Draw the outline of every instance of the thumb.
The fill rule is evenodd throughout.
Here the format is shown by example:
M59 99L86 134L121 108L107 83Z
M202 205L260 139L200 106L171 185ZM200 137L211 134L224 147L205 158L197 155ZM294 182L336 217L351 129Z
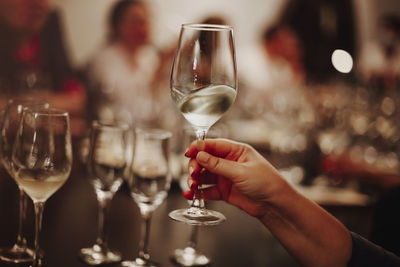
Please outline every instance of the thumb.
M242 166L238 163L234 161L228 160L222 158L216 157L204 151L200 151L197 155L196 159L199 164L210 172L219 175L223 176L234 182L235 178L239 177L240 171L242 170Z

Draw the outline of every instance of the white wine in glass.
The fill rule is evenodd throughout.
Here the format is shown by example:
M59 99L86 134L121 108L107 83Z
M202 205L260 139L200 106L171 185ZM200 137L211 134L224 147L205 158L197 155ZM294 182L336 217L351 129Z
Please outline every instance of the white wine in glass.
M200 88L187 95L182 96L177 89L173 88L172 98L182 114L193 127L201 129L208 129L217 122L230 107L236 98L236 90L230 86L222 85L216 86L209 86L205 88Z
M39 236L41 228L44 206L47 199L51 196L65 183L69 176L72 165L72 153L71 136L69 122L69 116L67 112L60 110L48 108L49 109L24 109L20 121L12 154L12 167L17 184L22 188L33 201L35 210L35 239L34 244L35 250L33 267L37 267L42 266L42 258L40 257Z
M2 164L10 176L14 178L14 174L12 170L12 151L18 126L22 112L24 108L33 108L37 109L44 108L44 109L49 107L49 105L41 100L28 97L19 97L8 100L1 122L0 151L0 158ZM18 263L32 262L33 260L34 252L32 248L28 247L26 239L23 234L23 222L26 215L27 197L21 186L18 187L19 199L19 206L18 229L16 241L12 247L6 248L0 248L0 260L5 262Z
M171 76L171 96L174 102L188 122L192 125L198 139L203 140L211 126L217 122L231 106L236 98L237 88L237 72L232 27L223 25L201 24L182 24L177 50L176 50ZM172 219L194 225L217 225L226 219L224 215L216 211L206 209L200 188L196 188L191 208L175 210L168 214Z

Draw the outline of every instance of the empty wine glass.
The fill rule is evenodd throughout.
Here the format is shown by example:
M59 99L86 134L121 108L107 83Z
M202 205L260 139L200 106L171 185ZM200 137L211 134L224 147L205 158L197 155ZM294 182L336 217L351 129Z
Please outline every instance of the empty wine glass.
M37 110L31 109L24 109L20 121L12 155L12 169L15 179L18 184L27 194L33 200L35 211L35 238L34 245L35 249L33 267L42 266L42 259L39 254L40 250L39 243L39 236L42 224L43 211L46 200L56 192L66 181L70 174L72 163L72 152L69 116L67 112L50 108Z
M237 84L236 65L232 27L220 25L202 24L182 24L178 45L173 64L171 78L171 96L176 105L186 119L193 127L196 133L197 139L204 139L210 127L217 122L233 103L236 97L236 88ZM168 214L172 219L194 225L217 225L226 219L224 215L218 212L206 209L201 190L198 188L195 192L191 208L175 210Z
M16 98L8 101L2 118L1 125L0 154L1 162L4 167L10 176L14 178L14 174L12 170L12 148L14 143L20 117L24 108L49 108L48 104L41 101L29 98ZM27 197L22 187L18 186L19 202L17 237L16 242L11 248L0 248L0 260L8 262L18 263L29 262L33 261L34 252L33 249L28 247L26 238L23 235L23 222L26 215Z
M139 246L139 252L137 258L132 261L123 261L121 266L128 267L142 267L159 266L151 260L148 248L151 216L154 211L164 200L170 187L171 179L169 160L169 140L172 134L167 131L159 129L136 129L135 134L134 151L132 165L131 169L133 172L132 178L129 182L132 197L139 207L143 220L141 236L141 240Z
M95 244L91 247L81 249L79 255L84 262L90 265L97 265L121 261L121 256L120 252L109 250L107 242L107 228L108 226L107 215L111 200L120 187L123 182L124 174L127 167L127 153L129 137L129 127L126 125L119 125L103 124L94 120L91 130L91 136L88 160L88 170L91 183L93 185L97 198L99 206L98 221L98 235Z

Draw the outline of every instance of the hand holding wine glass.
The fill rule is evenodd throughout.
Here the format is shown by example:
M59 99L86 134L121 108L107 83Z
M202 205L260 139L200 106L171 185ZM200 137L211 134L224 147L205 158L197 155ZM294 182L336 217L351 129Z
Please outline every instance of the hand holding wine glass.
M35 221L35 240L34 244L35 248L33 267L42 266L42 260L40 256L39 237L41 226L44 206L47 199L55 193L66 181L70 174L72 163L72 153L71 138L68 113L64 111L48 108L50 109L24 109L20 121L12 155L12 170L16 181L20 187L24 190L34 203L36 220Z
M106 215L113 197L120 187L123 182L124 175L127 167L127 157L128 141L130 129L127 125L119 125L103 124L95 120L92 124L90 146L89 150L88 165L89 178L94 188L99 205L98 234L96 242L92 247L84 248L80 249L80 256L83 261L90 265L96 265L117 262L121 261L121 255L119 252L109 249L107 242L107 230L108 225Z
M188 122L193 126L198 139L204 139L210 127L217 122L233 103L236 96L237 77L236 72L236 64L232 28L229 26L205 24L183 24L181 30L179 41L172 69L171 82L171 97ZM225 216L218 212L206 209L200 189L196 189L192 206L188 209L182 209L173 211L169 214L172 219L195 225L213 225L218 224L225 220Z
M132 168L133 174L132 179L129 183L132 197L139 207L143 220L144 220L138 256L134 261L123 261L121 266L128 267L147 267L158 266L150 258L148 248L150 228L150 220L154 211L165 199L170 186L171 180L169 161L169 140L172 134L167 131L159 129L137 129L136 132Z

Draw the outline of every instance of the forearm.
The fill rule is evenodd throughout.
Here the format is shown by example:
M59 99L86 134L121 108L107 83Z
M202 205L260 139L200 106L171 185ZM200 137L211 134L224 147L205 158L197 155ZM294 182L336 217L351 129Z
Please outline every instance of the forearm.
M352 243L349 231L335 218L319 206L303 196L288 185L283 188L278 196L270 201L266 207L267 213L260 220L295 258L304 266L346 266L351 256L351 249Z
M206 140L208 148L204 142L197 142L191 145L185 155L192 158L189 164L198 174L202 167L212 174L209 178L221 178L216 181L217 186L203 192L210 199L225 199L229 203L243 209L249 214L258 218L302 265L315 267L324 266L346 266L351 256L352 242L349 231L336 219L323 209L297 192L284 180L276 169L251 147L222 140ZM219 158L201 151L205 150L215 152Z

